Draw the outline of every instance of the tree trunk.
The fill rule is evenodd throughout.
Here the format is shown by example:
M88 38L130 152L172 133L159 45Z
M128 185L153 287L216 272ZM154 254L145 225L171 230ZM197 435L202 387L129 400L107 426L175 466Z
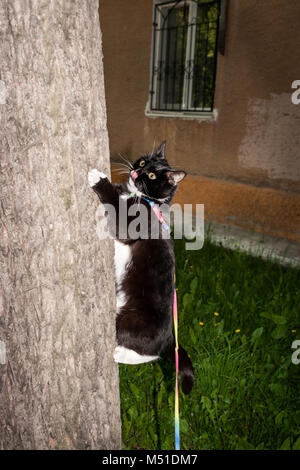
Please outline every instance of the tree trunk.
M115 344L115 299L113 265L113 246L111 240L99 241L96 234L95 216L97 201L87 182L88 170L95 167L109 174L109 156L103 76L102 53L97 0L0 0L0 119L1 183L0 204L1 238L0 259L1 279L0 302L0 333L2 365L0 359L0 447L4 449L90 449L117 449L121 446L118 371L112 355Z

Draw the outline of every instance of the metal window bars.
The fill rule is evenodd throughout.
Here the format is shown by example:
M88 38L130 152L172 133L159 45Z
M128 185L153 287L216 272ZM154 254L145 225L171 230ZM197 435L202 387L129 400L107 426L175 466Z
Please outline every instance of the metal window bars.
M152 61L152 71L150 97L150 110L157 111L190 112L213 112L215 84L219 17L220 11L220 1L201 2L201 0L179 0L159 3L154 4L153 42Z

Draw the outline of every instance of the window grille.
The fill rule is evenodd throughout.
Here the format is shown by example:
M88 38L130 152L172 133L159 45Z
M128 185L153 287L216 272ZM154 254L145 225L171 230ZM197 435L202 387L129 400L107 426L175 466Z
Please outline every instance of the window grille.
M150 97L150 110L157 111L188 112L213 112L216 70L218 30L220 7L220 1L203 2L199 0L178 0L167 2L155 2L154 7L152 69Z

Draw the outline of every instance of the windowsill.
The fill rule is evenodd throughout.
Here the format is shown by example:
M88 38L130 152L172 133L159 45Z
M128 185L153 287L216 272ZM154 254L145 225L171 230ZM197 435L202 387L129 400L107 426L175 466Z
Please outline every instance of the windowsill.
M145 116L151 118L176 118L193 120L206 121L216 121L217 117L217 110L215 109L211 112L188 112L180 111L182 112L168 111L157 111L149 110L148 103L145 110Z

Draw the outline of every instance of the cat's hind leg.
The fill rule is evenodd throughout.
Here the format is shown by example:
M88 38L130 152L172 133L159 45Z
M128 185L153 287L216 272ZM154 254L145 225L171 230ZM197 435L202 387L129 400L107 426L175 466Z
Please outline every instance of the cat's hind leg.
M127 349L126 347L122 346L117 346L114 351L114 358L115 362L119 363L128 364L139 364L148 362L159 359L159 356L145 355L138 354L138 353L131 349Z

